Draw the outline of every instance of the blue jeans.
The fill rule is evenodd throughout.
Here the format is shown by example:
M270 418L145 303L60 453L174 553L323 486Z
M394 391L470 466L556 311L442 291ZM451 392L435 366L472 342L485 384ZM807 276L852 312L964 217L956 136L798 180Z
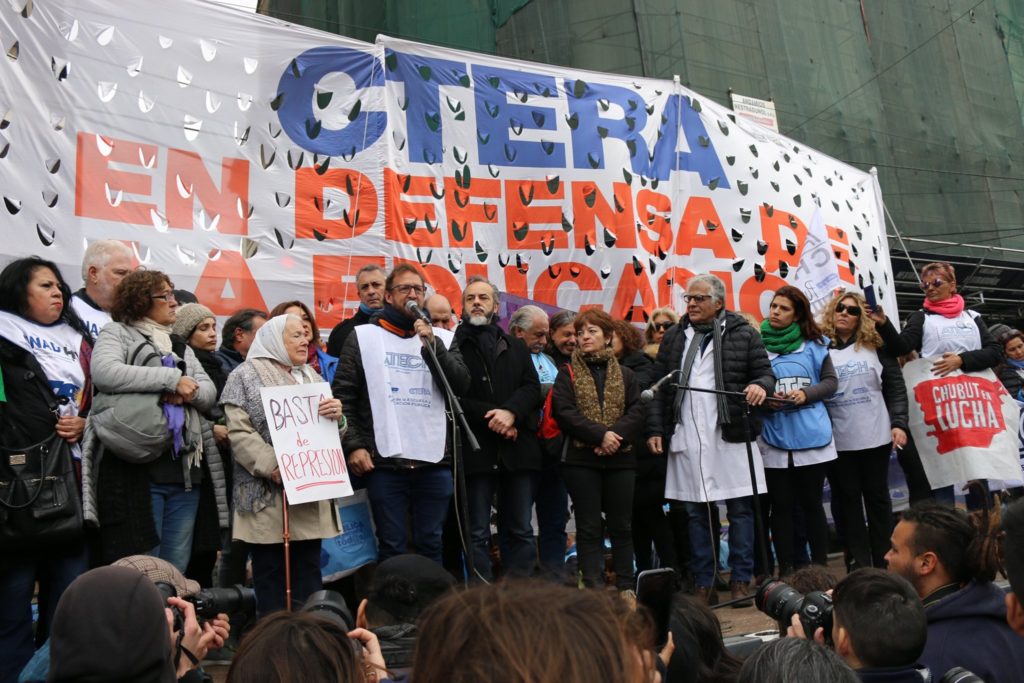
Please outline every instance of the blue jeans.
M379 546L379 562L407 552L408 532L406 519L411 518L412 542L416 553L429 558L440 564L442 560L442 533L450 499L453 493L453 478L450 470L443 466L424 466L408 469L376 468L364 477L371 505Z
M733 498L726 501L729 524L729 558L728 563L731 569L731 581L736 582L748 583L752 578L754 547L754 522L752 497ZM697 587L708 587L713 585L715 570L713 543L717 545L719 539L711 537L708 515L708 506L703 503L687 503L691 549L692 553L691 564ZM717 506L712 505L710 514L718 514Z
M467 489L470 532L475 570L487 580L492 579L491 562L489 552L491 502L497 492L497 523L499 534L502 563L505 575L525 577L531 575L536 559L536 548L534 541L531 514L533 502L533 471L498 471L491 474L477 474L467 477Z
M543 574L557 580L563 578L565 571L565 558L567 541L566 526L568 519L569 498L567 489L557 464L545 466L540 472L535 472L535 489L534 493L538 528L538 547L539 563Z
M200 490L198 484L187 491L183 484L154 484L150 485L153 515L157 534L161 542L147 553L165 560L172 564L184 573L190 560L193 535L200 497Z
M47 639L58 600L71 582L89 568L84 544L77 542L58 549L11 552L0 561L0 683L16 682L22 668L31 658L37 645ZM39 581L39 624L33 637L32 602L36 581Z

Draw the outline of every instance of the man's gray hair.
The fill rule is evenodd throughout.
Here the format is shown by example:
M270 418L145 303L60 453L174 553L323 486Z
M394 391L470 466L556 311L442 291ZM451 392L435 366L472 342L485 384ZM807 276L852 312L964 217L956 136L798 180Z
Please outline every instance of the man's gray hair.
M525 305L514 312L510 318L508 324L509 331L517 330L526 333L533 325L539 316L547 319L547 315L540 307L533 305Z
M103 268L115 254L121 254L130 258L132 254L131 249L121 241L107 239L105 240L98 240L89 244L84 254L81 269L81 276L83 281L87 281L89 268L93 266L99 268Z
M719 278L710 274L698 274L689 279L687 283L687 289L694 284L702 283L708 285L714 299L721 303L724 309L726 302L726 290L724 282Z
M357 272L356 276L357 280L363 273L378 271L382 273L386 278L387 272L383 266L378 264L371 263L363 266Z
M491 287L493 298L496 304L500 301L500 292L496 285L485 277L481 275L474 275L469 278L466 283L466 286L463 290L462 300L463 306L465 303L465 293L469 286L476 283L485 283Z

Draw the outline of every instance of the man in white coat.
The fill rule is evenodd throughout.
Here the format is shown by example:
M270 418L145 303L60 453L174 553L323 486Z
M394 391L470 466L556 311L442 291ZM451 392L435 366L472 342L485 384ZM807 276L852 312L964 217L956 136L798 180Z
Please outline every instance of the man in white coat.
M709 603L718 601L714 586L716 539L712 537L708 509L717 514L717 507L706 505L725 499L728 513L730 582L733 598L745 595L752 576L754 552L753 492L746 455L746 440L754 438L762 426L756 417L751 419L751 434L747 433L744 400L751 405L760 405L776 383L765 348L756 330L739 315L725 310L725 285L718 277L697 274L687 282L686 313L679 323L668 330L662 342L655 363L655 378L677 370L676 384L666 385L648 407L647 445L654 454L668 453L668 463L665 496L673 506L686 505L691 551L691 560L698 598ZM756 444L752 444L759 493L765 491L763 468ZM722 390L744 394L742 398L688 390L684 387Z

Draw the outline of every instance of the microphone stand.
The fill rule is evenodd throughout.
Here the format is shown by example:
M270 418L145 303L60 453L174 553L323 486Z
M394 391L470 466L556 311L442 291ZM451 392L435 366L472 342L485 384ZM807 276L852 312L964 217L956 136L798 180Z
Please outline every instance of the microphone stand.
M420 335L421 342L428 354L428 359L434 378L439 381L445 393L452 418L452 443L453 468L455 477L456 505L458 516L458 523L466 569L466 584L476 574L470 536L465 473L461 443L460 427L464 429L471 452L478 453L482 448L469 425L460 401L451 386L439 362L433 344Z
M672 383L668 385L683 390L720 395L743 400L745 429L745 442L748 468L752 489L753 499L752 503L755 523L755 545L760 547L759 556L765 570L769 567L767 546L764 531L764 521L762 517L754 460L752 450L752 442L753 436L751 406L746 400L746 396L744 392L692 387L678 383ZM795 404L792 399L765 398L775 402ZM724 602L711 608L714 609L740 601L740 600ZM742 600L747 600L751 596L747 596Z

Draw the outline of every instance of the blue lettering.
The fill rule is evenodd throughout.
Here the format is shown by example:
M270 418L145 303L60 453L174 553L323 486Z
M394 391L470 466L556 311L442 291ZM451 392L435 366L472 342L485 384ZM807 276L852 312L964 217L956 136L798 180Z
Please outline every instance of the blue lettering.
M292 141L304 149L315 153L349 158L374 144L385 132L388 115L382 111L367 111L363 109L341 129L324 129L313 108L317 83L330 73L344 73L351 78L358 90L384 85L378 61L373 54L343 47L325 46L311 49L297 56L294 61L295 67L289 64L278 83L278 96L282 98L278 111L278 117L282 127Z
M555 78L490 66L472 65L473 74L478 148L480 163L520 167L545 168L565 166L565 144L546 141L521 141L510 138L510 130L517 138L525 129L553 131L557 129L556 110L548 107L509 103L507 94L511 93L521 100L539 97L555 98L558 92Z
M655 146L651 161L651 175L663 180L668 178L669 170L679 170L696 172L706 187L715 179L718 187L729 188L729 183L714 146L699 114L692 106L692 102L688 96L670 95L664 111L660 129L661 135ZM690 151L677 151L680 129Z
M408 140L408 157L411 162L433 164L441 162L443 156L441 103L439 89L441 85L469 87L470 83L465 64L448 60L435 59L419 55L413 55L387 50L385 54L386 76L388 80L402 82L404 86L404 98L399 104L405 111Z
M646 141L641 134L646 126L648 117L644 107L646 103L638 92L619 86L589 83L576 87L578 81L566 80L566 93L582 92L580 98L569 93L568 98L573 141L573 157L575 168L605 169L604 150L604 139L611 138L619 141L628 148L633 172L649 177L668 178L667 163L662 175L654 175ZM622 116L602 116L602 111L612 112L612 104L623 111Z

